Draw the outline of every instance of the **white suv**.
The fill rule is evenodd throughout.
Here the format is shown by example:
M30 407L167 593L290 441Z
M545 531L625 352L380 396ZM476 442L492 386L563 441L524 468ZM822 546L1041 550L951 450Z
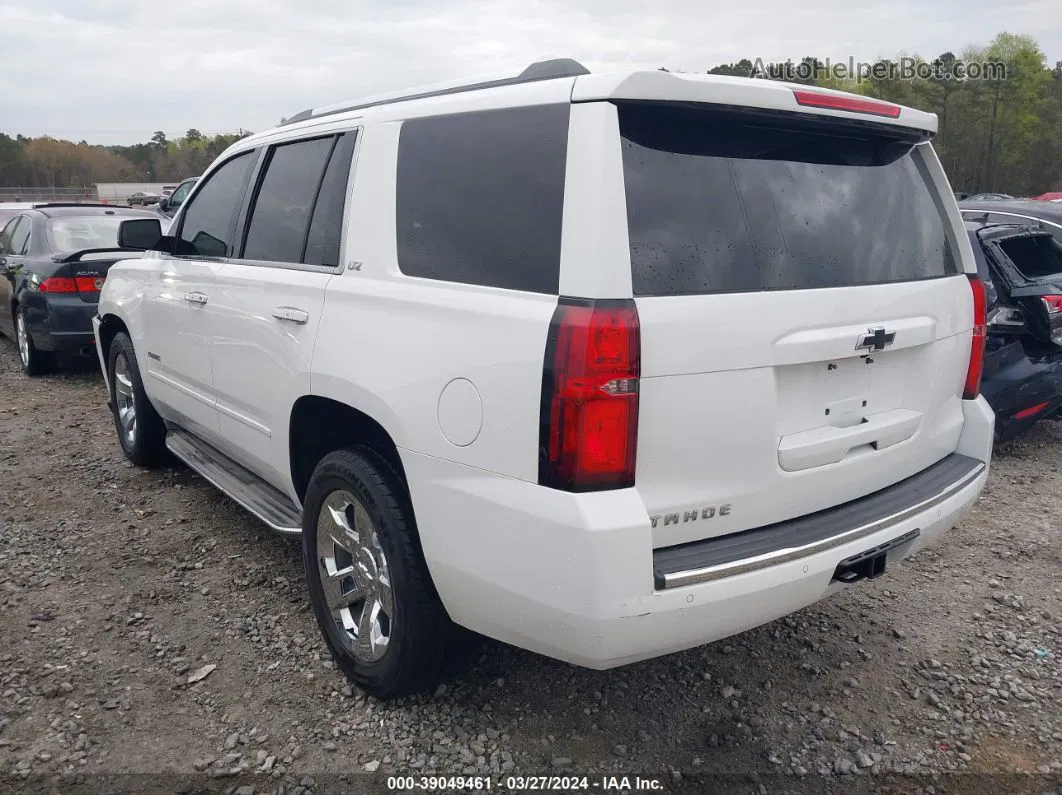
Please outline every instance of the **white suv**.
M848 94L759 80L650 72L593 75L571 60L535 63L518 77L390 95L313 111L234 144L204 173L164 238L152 219L124 222L122 241L147 253L110 269L95 330L119 439L130 460L149 465L167 449L280 533L302 533L310 598L328 646L350 678L380 698L432 687L471 630L584 667L607 668L704 644L795 611L912 553L956 523L976 500L988 474L994 417L979 392L984 336L984 293L951 189L930 145L935 116Z

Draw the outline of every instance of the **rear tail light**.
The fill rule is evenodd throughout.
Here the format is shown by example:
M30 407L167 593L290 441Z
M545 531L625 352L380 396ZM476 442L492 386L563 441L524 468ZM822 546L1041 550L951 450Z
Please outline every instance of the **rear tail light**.
M826 94L813 91L799 90L794 89L793 92L798 104L804 106L852 112L894 118L899 118L901 111L901 107L895 104L874 100L840 95Z
M640 334L637 310L633 301L578 300L562 298L553 316L545 355L540 425L540 462L539 481L542 485L573 492L622 488L634 485L637 434L640 364Z
M972 275L968 277L973 297L974 321L971 343L971 353L963 393L963 399L971 400L977 398L980 393L980 387L983 370L986 338L987 311L986 294L984 284L979 277Z
M102 280L98 277L78 277L74 278L64 277L49 277L40 282L38 286L38 291L49 293L99 293L102 286Z
M102 280L98 277L78 277L75 279L78 292L83 293L99 293L102 287Z
M75 279L63 277L51 277L43 280L38 286L39 291L49 293L72 293L77 292L77 287Z
M1050 295L1048 296L1041 296L1041 298L1049 315L1055 315L1062 311L1062 295Z

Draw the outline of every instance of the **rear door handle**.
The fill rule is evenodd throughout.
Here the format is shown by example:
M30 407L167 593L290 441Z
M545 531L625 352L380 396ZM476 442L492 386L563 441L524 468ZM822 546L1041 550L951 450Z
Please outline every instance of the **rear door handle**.
M198 292L188 292L183 295L185 300L194 304L205 305L209 299L205 294Z
M283 306L274 308L272 312L273 317L277 319L291 322L302 325L308 323L308 313L297 308Z

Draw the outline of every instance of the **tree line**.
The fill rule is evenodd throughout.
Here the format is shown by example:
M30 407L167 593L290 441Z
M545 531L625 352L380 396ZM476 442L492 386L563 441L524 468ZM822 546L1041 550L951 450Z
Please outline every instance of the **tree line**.
M761 63L748 59L712 68L708 73L737 76L757 76L844 90L937 113L938 131L934 144L954 190L969 192L1000 192L1018 196L1030 196L1062 188L1062 60L1051 66L1033 38L1001 32L986 46L971 46L958 55L947 51L930 61L914 56L868 64L863 77L843 73L815 57L804 58L800 63ZM1003 69L985 68L976 80L971 65L1001 65Z
M47 137L30 138L19 135L13 137L0 132L0 186L43 187L79 187L106 182L133 182L176 183L187 177L201 174L218 155L234 142L251 133L246 131L208 136L190 128L183 136L170 141L162 130L155 132L150 141L129 146L113 146L91 145L84 141L79 143Z
M808 57L797 63L767 63L747 58L707 70L711 74L766 78L850 91L936 113L940 122L935 144L954 189L969 192L1002 192L1017 195L1034 195L1051 190L1062 190L1062 60L1052 67L1033 38L1001 32L987 45L969 47L958 55L948 51L929 61L915 55L875 62L861 75L843 74L818 57ZM148 142L127 146L97 146L46 137L32 138L0 134L0 186L49 187L78 187L98 182L173 182L201 173L225 148L249 132L207 136L192 128L174 141L158 130ZM973 78L970 64L1002 65L1002 70L989 69Z

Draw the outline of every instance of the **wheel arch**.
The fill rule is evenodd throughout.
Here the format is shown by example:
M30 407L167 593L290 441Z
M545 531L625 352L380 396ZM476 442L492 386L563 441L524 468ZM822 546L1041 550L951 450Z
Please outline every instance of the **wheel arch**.
M100 315L99 339L100 353L103 362L108 362L110 347L116 335L122 332L130 334L128 326L120 316L112 312L108 312Z
M290 474L293 488L300 502L304 499L311 476L318 463L327 455L336 450L357 446L368 447L382 457L393 469L408 493L407 479L394 435L375 417L340 400L319 395L305 395L296 400L290 413L288 442Z

